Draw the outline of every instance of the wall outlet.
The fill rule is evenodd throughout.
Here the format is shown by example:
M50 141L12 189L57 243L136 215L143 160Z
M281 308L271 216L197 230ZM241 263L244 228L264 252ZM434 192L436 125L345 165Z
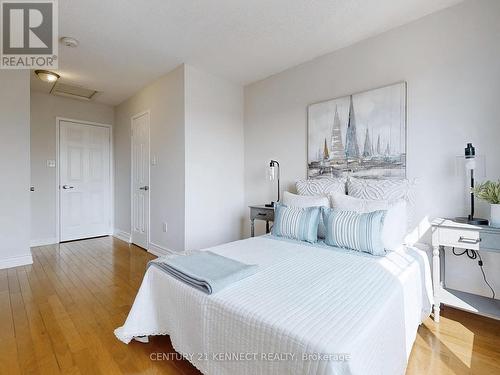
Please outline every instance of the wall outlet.
M165 232L166 233L168 229L168 226L166 222L164 222L163 225L163 232Z

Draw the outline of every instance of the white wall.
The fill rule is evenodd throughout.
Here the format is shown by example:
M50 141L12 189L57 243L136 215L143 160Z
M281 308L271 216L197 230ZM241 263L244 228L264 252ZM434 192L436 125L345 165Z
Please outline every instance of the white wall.
M236 240L241 238L244 213L243 164L243 88L187 65L185 69L186 83L185 87L186 93L186 140L186 249L198 249Z
M183 250L185 233L184 220L184 191L185 177L184 166L185 162L184 147L184 66L180 66L146 87L115 108L114 148L115 164L115 229L123 232L130 233L131 204L130 191L130 185L131 117L150 109L150 121L151 155L156 156L158 161L157 165L151 167L150 193L151 205L150 218L150 241L158 247L176 251ZM168 222L168 233L163 232L163 222Z
M293 68L245 88L245 204L263 203L272 199L275 193L272 186L264 181L264 171L271 157L281 162L283 189L292 189L295 181L306 176L306 155L307 139L306 108L308 104L404 80L408 82L408 177L419 179L417 217L420 221L426 216L450 216L463 215L466 211L463 182L455 173L455 155L462 155L466 142L473 142L479 154L486 156L487 179L500 178L500 104L500 47L500 1L492 0L469 1L426 17L415 22ZM447 283L449 287L490 295L483 282L477 263L463 257L459 258L449 255L447 259ZM483 258L487 275L500 296L500 259L498 255L484 253ZM480 204L479 213L487 216L486 204Z
M114 146L115 152L115 229L130 234L130 126L132 116L150 109L151 123L151 156L157 157L157 165L151 167L151 208L150 241L156 251L168 250L179 251L202 248L241 238L243 205L243 88L187 65L182 65L140 91L131 98L115 108ZM163 222L168 223L168 232L163 232Z
M78 120L108 124L112 124L114 119L114 111L113 107L93 102L80 101L39 92L31 92L31 185L35 187L35 192L31 193L31 240L32 246L56 242L56 168L47 167L47 160L56 160L56 117L63 117Z
M5 70L0 70L0 171L1 175L0 198L0 269L10 267L32 263L30 248L30 198L29 194L30 174L30 94L29 71Z

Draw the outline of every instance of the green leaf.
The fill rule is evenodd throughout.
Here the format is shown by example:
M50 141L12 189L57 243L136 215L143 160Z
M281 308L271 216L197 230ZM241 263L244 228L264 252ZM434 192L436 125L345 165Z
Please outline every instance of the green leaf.
M488 202L492 204L500 204L500 180L496 182L490 181L486 181L478 185L473 191L477 198Z

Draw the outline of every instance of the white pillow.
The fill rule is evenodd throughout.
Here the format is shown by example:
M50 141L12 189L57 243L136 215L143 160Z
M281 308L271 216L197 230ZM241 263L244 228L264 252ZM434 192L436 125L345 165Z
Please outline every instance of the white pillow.
M414 219L415 199L415 181L411 181L407 179L395 178L380 179L366 178L358 178L350 177L347 183L347 189L348 195L358 198L373 200L385 200L392 203L403 200L407 203L407 220L406 224L408 228L412 227Z
M325 196L315 195L317 196L310 196L298 195L285 191L283 195L282 204L289 207L303 208L312 207L329 207L329 199ZM323 221L323 215L320 215L318 230L318 238L324 238L326 234L326 230Z
M330 194L340 193L345 194L346 188L346 178L321 177L323 178L301 180L296 182L297 192L301 195L311 196L316 195L328 196Z
M332 207L342 210L350 211L354 211L358 213L366 213L381 210L387 211L381 236L385 249L393 251L399 249L404 242L404 239L407 233L407 204L403 199L392 202L385 200L375 200L356 198L350 196L339 194L334 194L330 196Z
M287 206L303 208L306 207L323 207L321 206L329 207L330 202L328 197L319 195L314 196L300 195L295 194L285 191L283 195L282 203Z
M381 179L359 178L350 177L347 183L347 189L348 195L358 198L373 200L385 200L391 202L402 200L406 201L408 204L412 204L414 199L413 194L414 183L406 179Z

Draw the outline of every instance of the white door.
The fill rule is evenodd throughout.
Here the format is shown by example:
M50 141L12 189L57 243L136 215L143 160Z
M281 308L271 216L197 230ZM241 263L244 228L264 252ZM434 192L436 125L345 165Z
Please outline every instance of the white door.
M132 187L132 216L131 220L132 228L131 238L133 243L148 250L149 219L150 183L150 172L149 165L150 145L149 130L150 126L149 117L149 113L145 113L132 118Z
M59 172L60 204L60 241L66 241L108 235L111 231L111 199L110 188L111 176L110 153L110 131L108 127L91 125L67 121L60 121L59 136L59 159L60 163Z

